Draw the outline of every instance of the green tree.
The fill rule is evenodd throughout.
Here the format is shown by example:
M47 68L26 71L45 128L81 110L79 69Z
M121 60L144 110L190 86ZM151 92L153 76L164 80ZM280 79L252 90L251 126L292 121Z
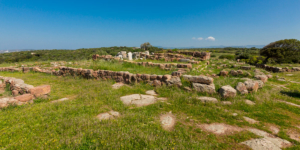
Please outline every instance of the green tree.
M265 64L270 58L274 60L278 63L292 63L290 62L298 63L300 58L300 41L295 39L283 39L285 40L281 40L274 42L270 43L260 50L260 55L265 56L266 58L264 62Z
M144 42L146 43L141 44L140 48L141 46L141 49L147 50L151 47L153 46L148 42Z

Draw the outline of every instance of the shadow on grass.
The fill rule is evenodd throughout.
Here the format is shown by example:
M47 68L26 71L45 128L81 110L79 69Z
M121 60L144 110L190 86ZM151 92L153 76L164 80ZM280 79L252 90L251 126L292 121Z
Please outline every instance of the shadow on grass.
M292 91L281 91L280 93L291 97L300 98L300 91L296 90Z

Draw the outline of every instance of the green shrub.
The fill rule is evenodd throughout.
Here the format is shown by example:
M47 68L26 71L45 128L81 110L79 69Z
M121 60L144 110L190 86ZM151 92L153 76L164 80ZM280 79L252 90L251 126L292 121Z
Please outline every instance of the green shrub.
M223 59L234 60L235 58L235 56L233 55L223 55L219 56L219 59Z

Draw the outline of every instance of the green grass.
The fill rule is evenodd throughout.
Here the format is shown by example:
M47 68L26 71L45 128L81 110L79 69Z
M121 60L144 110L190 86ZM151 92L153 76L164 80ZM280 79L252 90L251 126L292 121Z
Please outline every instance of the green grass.
M80 78L66 77L60 77L39 73L0 72L1 76L13 77L22 79L28 84L35 86L46 84L51 85L51 93L48 100L37 99L34 103L21 106L13 106L0 110L0 149L107 149L230 149L247 149L247 147L238 143L258 137L252 133L245 131L230 135L215 135L200 129L197 125L205 123L224 123L241 127L254 127L269 132L268 125L275 125L280 127L279 137L292 141L294 146L288 149L296 149L300 147L300 143L289 138L287 130L292 129L300 132L295 126L299 125L300 115L300 108L275 101L280 100L292 102L299 105L300 98L287 93L296 91L295 96L299 88L299 84L287 82L279 82L274 78L269 80L264 87L256 93L245 95L238 94L235 98L223 99L216 93L211 95L202 93L188 92L182 89L173 87L164 87L157 88L144 84L138 84L114 90L110 87L115 81L88 80ZM132 64L101 61L97 62L87 61L80 61L65 65L80 68L84 68L120 71L128 71L132 73L168 74L172 71L165 71L155 67L145 67ZM137 108L130 106L124 106L119 97L131 94L142 94L151 89L155 89L159 96L168 98L168 102L160 102L144 107ZM162 129L159 120L159 116L170 111L176 116L177 121L174 131L166 131ZM216 92L221 86L228 85L234 86L242 80L237 77L221 77L215 78ZM221 101L231 101L233 105L227 106L219 104L205 104L197 100L197 96L208 96L215 97ZM121 117L112 120L100 121L96 119L97 114L113 110L121 112ZM248 124L241 116L246 116L258 120L260 124ZM286 80L299 81L300 73L293 72L294 76L286 76ZM58 103L50 103L50 101L66 97L71 100ZM246 99L256 102L255 106L248 106L242 101ZM208 73L210 69L206 69L201 72L190 71L196 75ZM209 65L213 73L221 71ZM289 89L278 88L272 85L283 85ZM44 66L50 66L50 62L42 62ZM11 95L7 90L2 97ZM217 60L211 60L215 63L217 62L230 63ZM272 75L285 76L285 73ZM235 118L232 113L239 113ZM204 61L199 64L205 66ZM185 83L186 87L191 84Z

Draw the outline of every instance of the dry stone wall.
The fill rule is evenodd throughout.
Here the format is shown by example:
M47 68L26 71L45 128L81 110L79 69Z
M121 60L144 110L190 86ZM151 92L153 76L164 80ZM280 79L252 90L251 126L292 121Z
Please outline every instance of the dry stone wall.
M280 72L291 72L300 71L300 67L296 67L288 68L289 67L282 68L278 67L270 66L263 64L257 64L256 67L264 69L268 71L271 71L275 73Z

